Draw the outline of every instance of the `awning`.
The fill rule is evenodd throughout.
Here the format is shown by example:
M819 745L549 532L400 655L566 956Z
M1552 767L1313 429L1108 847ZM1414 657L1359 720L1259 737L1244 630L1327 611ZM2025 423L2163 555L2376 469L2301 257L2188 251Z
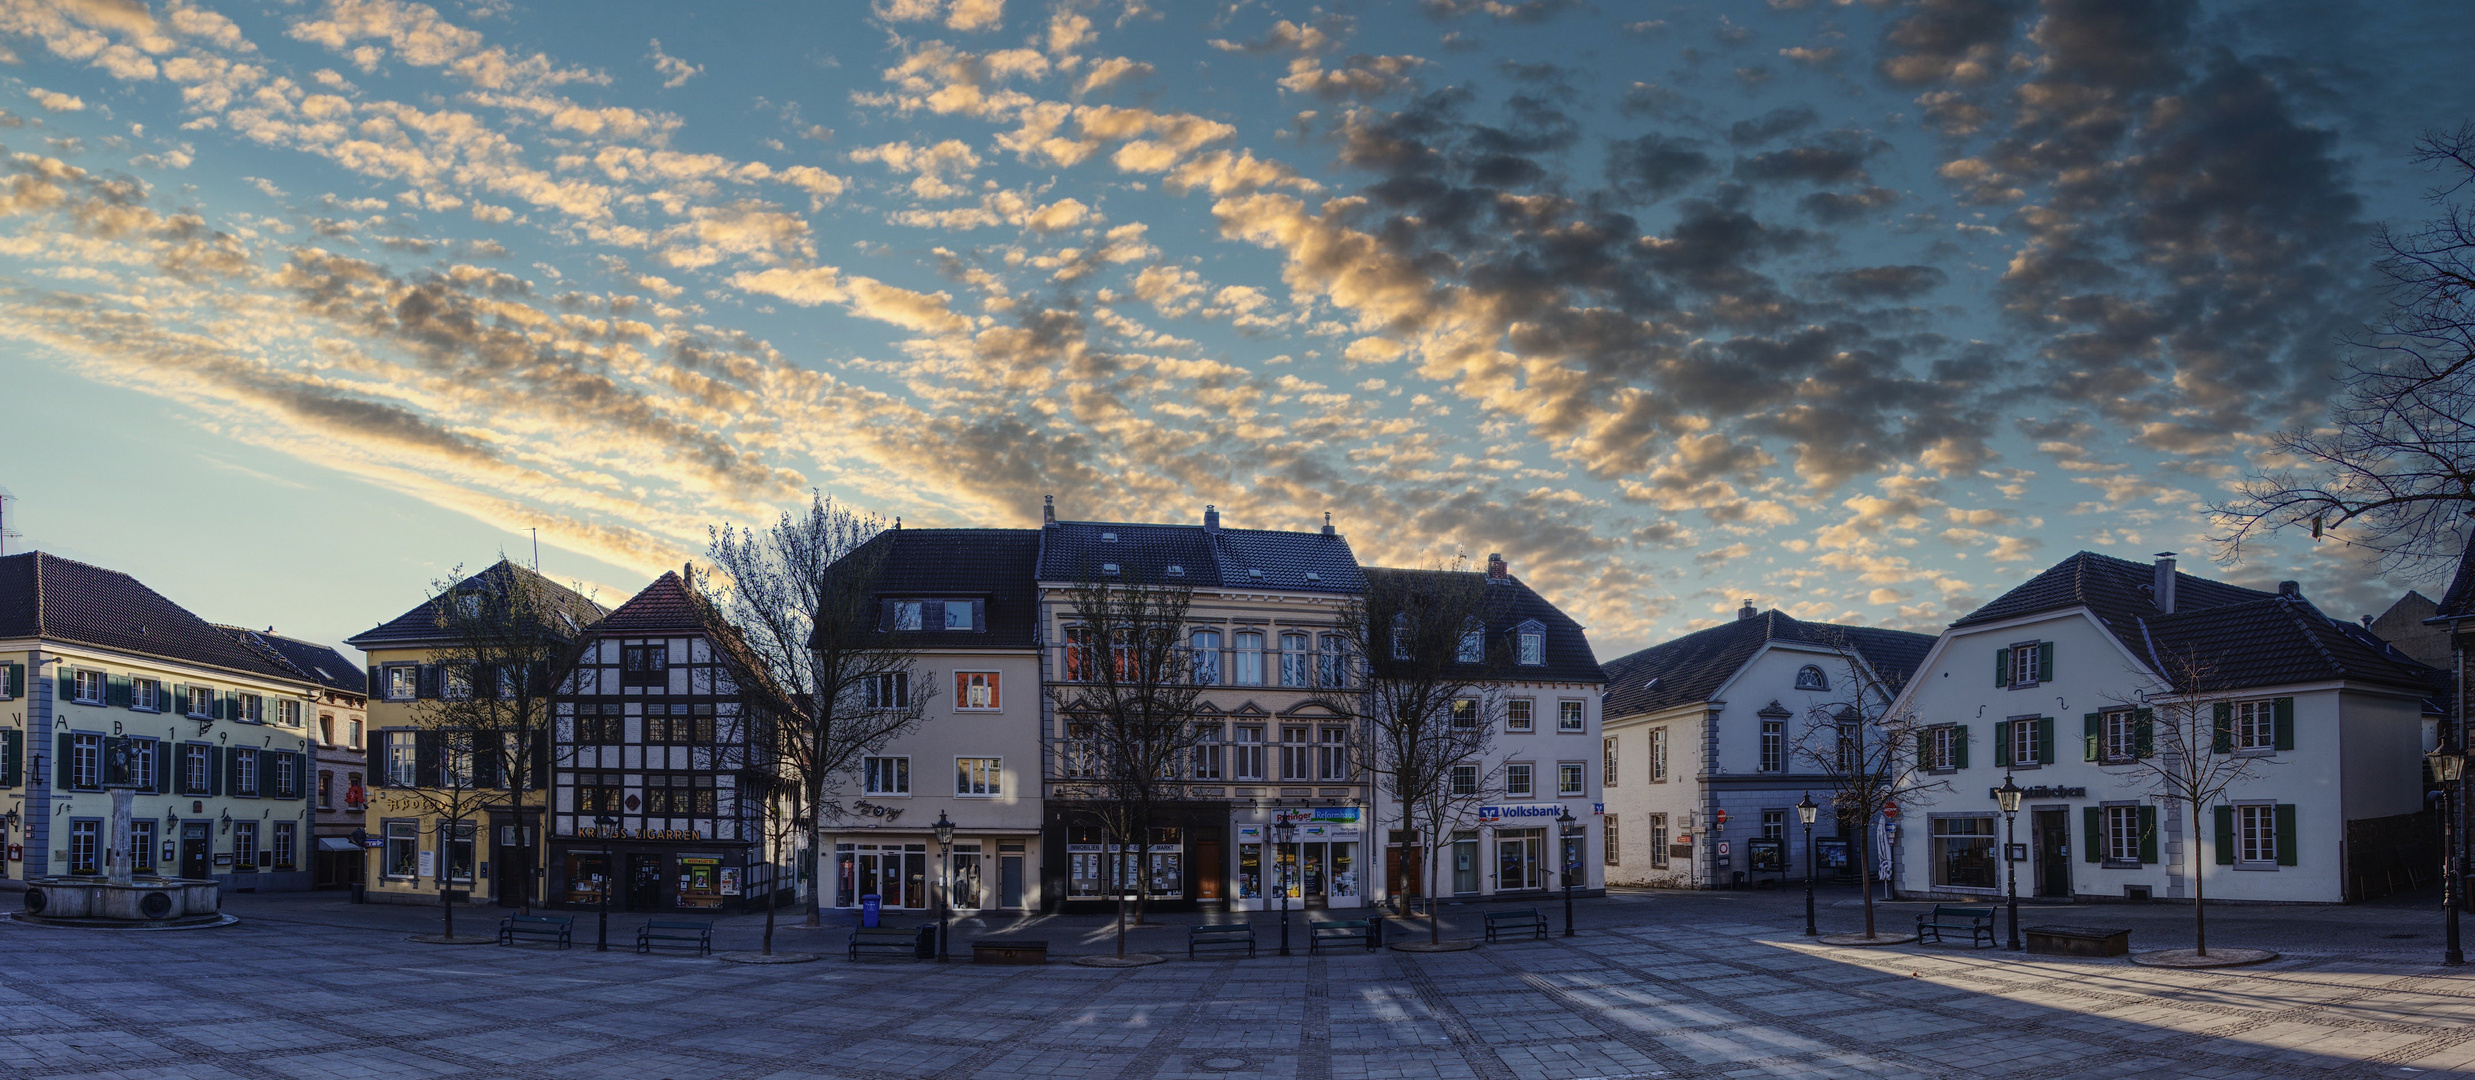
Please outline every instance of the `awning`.
M323 851L348 852L360 850L359 846L353 843L351 839L344 837L323 836L318 838L318 850Z

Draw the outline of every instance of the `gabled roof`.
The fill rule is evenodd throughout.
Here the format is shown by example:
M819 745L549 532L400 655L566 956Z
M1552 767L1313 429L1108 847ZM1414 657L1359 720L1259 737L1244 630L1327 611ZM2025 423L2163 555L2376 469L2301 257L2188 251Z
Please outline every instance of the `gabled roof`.
M347 660L333 647L276 634L273 630L258 631L240 627L217 624L218 628L300 676L337 691L362 696L367 696L367 678L364 668Z
M2126 644L2137 640L2137 619L2159 613L2154 596L2155 567L2082 550L1951 624L1952 629L2085 606ZM2272 598L2275 594L2175 572L2176 610L2182 612Z
M83 645L259 677L298 682L304 677L220 630L124 573L35 551L0 558L0 638L26 638Z
M1207 587L1354 594L1363 590L1363 577L1347 541L1336 533L1235 529L1212 526L1060 521L1040 529L1039 580L1053 582L1108 579L1105 567L1118 565L1117 579ZM1173 565L1183 573L1168 573Z
M2475 528L2470 528L2466 544L2452 582L2438 603L2434 618L2439 619L2475 617Z
M545 589L551 610L561 619L556 633L571 638L608 614L600 605L532 570L503 560L454 584L454 592L479 592L485 596L501 596L514 582L525 581ZM445 638L431 600L426 599L404 613L346 641L365 651L373 648L418 646L443 643Z
M985 632L940 638L932 647L939 649L1032 649L1037 621L1035 572L1040 550L1040 532L1026 529L894 529L882 531L861 550L881 548L887 552L872 594L881 599L931 599L970 598L984 601Z
M1901 686L1912 676L1935 639L1928 635L1891 630L1802 621L1774 609L1658 644L1607 663L1608 687L1602 710L1607 717L1635 715L1687 703L1709 700L1768 643L1779 642L1828 647L1845 640L1888 685Z
M2431 693L2446 691L2446 675L2410 658L2360 626L2331 619L2301 596L2269 596L2264 599L2138 618L2142 634L2123 643L2163 675L2177 677L2187 671L2215 689L2230 690L2332 680L2375 682Z
M1545 631L1544 666L1504 665L1496 676L1507 681L1603 682L1608 677L1595 658L1583 627L1516 577L1508 575L1487 587L1486 635L1491 645L1510 647L1509 636L1524 623L1539 623ZM1365 567L1365 577L1378 581L1388 578L1482 578L1484 572Z
M666 633L671 632L706 634L716 631L718 620L711 621L710 609L693 597L677 571L665 571L661 576L592 626L595 633L607 636Z

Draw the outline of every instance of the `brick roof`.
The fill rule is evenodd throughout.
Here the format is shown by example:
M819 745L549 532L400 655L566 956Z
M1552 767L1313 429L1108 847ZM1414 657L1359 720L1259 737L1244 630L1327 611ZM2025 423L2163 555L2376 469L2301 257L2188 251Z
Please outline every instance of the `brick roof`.
M662 575L595 624L592 630L603 635L652 634L668 632L709 634L716 627L708 622L709 608L693 597L677 571L665 571Z
M2122 640L2129 642L2137 639L2135 619L2159 613L2154 593L2155 564L2134 562L2082 550L1951 624L1954 629L2005 619L2086 606ZM2275 594L2176 572L2176 608L2180 612L2273 598Z
M298 681L303 677L210 624L125 573L35 551L0 558L0 638L26 638L83 645L223 670L244 675Z
M559 634L572 637L608 614L600 605L532 570L503 560L454 584L454 592L478 591L487 596L501 595L515 581L529 581L547 590L552 610L562 616ZM432 600L425 599L406 612L346 640L361 649L416 646L444 643L444 631L439 627Z
M364 668L347 660L333 647L276 634L271 630L259 631L241 627L217 624L217 628L241 641L244 645L258 650L300 676L335 690L359 696L367 696L367 678Z
M1928 635L1891 630L1802 621L1774 609L1657 644L1606 664L1608 686L1602 712L1609 717L1635 715L1682 704L1708 700L1767 644L1776 641L1828 647L1845 640L1878 676L1895 687L1912 676L1935 639Z
M1040 551L1040 531L1024 529L892 529L879 533L862 550L881 548L887 551L871 595L881 599L975 599L984 601L985 632L938 639L936 649L1032 649L1037 622L1035 573Z
M1363 590L1363 577L1346 539L1335 533L1237 529L1188 525L1060 521L1040 530L1039 580L1054 582L1106 579L1106 565L1117 564L1119 579L1229 588L1355 594ZM1168 573L1173 565L1183 573Z
M1485 632L1491 648L1500 645L1509 650L1511 633L1524 623L1535 621L1545 629L1545 665L1538 667L1509 665L1499 670L1500 679L1600 683L1607 677L1595 657L1583 627L1519 579L1509 575L1488 588ZM1363 574L1376 581L1394 577L1408 578L1483 577L1483 572L1366 567Z

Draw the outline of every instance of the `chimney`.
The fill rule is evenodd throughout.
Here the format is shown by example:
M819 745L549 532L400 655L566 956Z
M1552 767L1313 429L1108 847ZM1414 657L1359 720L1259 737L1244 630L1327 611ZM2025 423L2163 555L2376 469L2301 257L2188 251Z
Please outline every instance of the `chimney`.
M2154 602L2162 614L2173 614L2176 610L2176 561L2174 552L2156 553L2152 590Z
M1751 598L1745 598L1738 612L1738 617L1740 621L1755 619L1760 615Z
M2296 599L2301 599L2299 582L2292 580L2280 581L2278 588L2278 594L2281 598Z
M1056 525L1056 520L1053 495L1044 495L1043 518L1043 527Z
M1219 516L1215 506L1207 504L1203 518L1203 528L1208 535L1218 535L1220 528Z
M1489 582L1502 582L1509 580L1509 569L1508 565L1500 553L1490 553L1487 560L1487 578Z
M1331 515L1328 511L1324 513L1324 521L1321 531L1324 536L1332 536L1336 535L1336 531L1331 521Z

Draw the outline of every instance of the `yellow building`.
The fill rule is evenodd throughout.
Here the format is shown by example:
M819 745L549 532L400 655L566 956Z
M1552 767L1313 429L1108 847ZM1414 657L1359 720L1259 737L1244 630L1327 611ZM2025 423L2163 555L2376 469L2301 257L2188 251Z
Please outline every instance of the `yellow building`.
M487 694L489 679L477 680L441 662L456 646L440 623L435 600L425 600L404 613L347 641L367 654L367 771L365 826L369 848L363 879L369 901L438 905L442 889L470 903L516 904L528 845L537 866L542 854L537 830L526 846L518 823L539 830L544 805L548 747L545 739L524 791L509 790L491 767L489 755L461 756L448 750L430 714L443 694L468 693L476 681ZM516 587L538 589L557 623L552 632L570 641L607 613L598 604L525 568L504 560L455 584L453 594L490 604Z

